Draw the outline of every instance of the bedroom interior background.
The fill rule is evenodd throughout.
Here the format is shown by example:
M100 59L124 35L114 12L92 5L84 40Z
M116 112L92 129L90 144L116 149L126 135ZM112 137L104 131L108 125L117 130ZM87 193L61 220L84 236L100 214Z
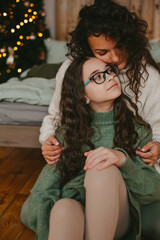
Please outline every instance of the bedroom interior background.
M73 29L77 22L79 9L85 4L92 4L94 0L44 0L44 7L46 14L46 25L50 30L52 39L48 40L43 40L47 49L47 54L46 65L42 64L39 68L32 67L29 72L22 72L21 76L24 80L20 82L18 78L11 79L5 84L0 84L0 129L1 135L0 142L0 146L24 147L33 148L40 148L40 144L38 139L40 126L43 118L47 113L48 106L54 91L55 85L55 78L54 78L45 74L51 71L52 65L57 68L65 59L65 55L66 51L65 44L68 39L68 32ZM160 41L157 40L160 39L160 0L116 0L136 12L148 22L149 28L148 35L151 40L152 46L151 52L157 62L160 62ZM33 2L30 0L14 0L17 1ZM21 89L17 94L14 89ZM10 115L11 110L12 111L12 119ZM48 71L48 66L51 69ZM19 114L21 114L20 119L19 118ZM53 76L55 77L55 71Z

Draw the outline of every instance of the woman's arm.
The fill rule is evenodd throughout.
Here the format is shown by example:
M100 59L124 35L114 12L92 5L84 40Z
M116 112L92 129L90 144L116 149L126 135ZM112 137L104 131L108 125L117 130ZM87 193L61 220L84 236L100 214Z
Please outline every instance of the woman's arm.
M149 144L145 144L142 151L137 152L137 153L142 159L143 160L150 160L151 166L155 163L158 158L160 154L160 144L155 141L160 142L160 110L159 112L160 106L160 75L158 71L156 69L149 65L147 65L147 70L149 75L147 80L144 84L143 78L141 81L140 91L141 93L139 97L139 102L137 104L139 110L139 114L143 117L143 119L151 125L153 137ZM125 72L120 75L123 90L130 96L133 101L135 101L133 93L129 87L126 87L128 83ZM152 159L150 153L148 153L148 150L152 150L153 155ZM143 76L145 80L147 78L147 74L143 72Z
M56 88L48 110L49 115L46 116L43 121L40 131L39 141L43 144L49 137L54 135L55 133L54 121L58 121L60 119L59 112L59 106L61 95L61 89L62 83L66 70L70 64L71 62L71 60L67 59L62 65L59 70L56 76ZM55 118L57 119L54 119Z
M61 95L61 89L64 76L66 70L70 64L71 61L68 58L62 65L59 70L56 76L56 87L55 92L51 101L49 108L49 115L46 116L43 121L40 131L40 135L39 140L42 144L42 154L45 159L47 163L51 165L56 163L58 160L60 156L63 146L60 146L57 140L53 135L55 134L55 126L56 122L60 120L59 106Z

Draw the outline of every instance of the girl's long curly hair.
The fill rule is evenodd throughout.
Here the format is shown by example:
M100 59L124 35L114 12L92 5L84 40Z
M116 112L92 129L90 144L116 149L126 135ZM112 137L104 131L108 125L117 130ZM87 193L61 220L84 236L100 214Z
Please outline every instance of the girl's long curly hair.
M146 36L148 26L146 22L138 17L136 13L130 12L127 8L116 3L111 0L103 0L94 2L96 3L90 6L85 6L80 10L79 15L79 22L75 30L70 33L71 37L71 41L67 44L68 48L68 53L66 54L74 59L81 56L93 56L92 50L90 48L88 42L88 37L92 35L97 36L104 34L106 38L108 37L117 41L117 45L116 47L122 50L125 50L128 56L128 69L126 73L129 80L129 84L128 84L133 91L134 92L136 101L138 101L138 98L141 93L139 89L142 80L146 81L148 77L148 73L146 69L146 65L147 63L153 66L160 72L159 68L157 64L152 57L149 51L149 47L150 47L148 39ZM142 77L143 72L147 72L146 79Z
M76 176L76 175L84 166L84 161L85 161L82 148L84 144L88 146L88 149L95 149L94 145L91 140L92 136L94 135L94 131L92 123L93 122L94 112L86 102L83 82L82 77L82 71L83 65L87 58L81 57L72 62L68 68L65 74L62 86L61 101L60 100L61 123L59 127L57 128L56 133L63 131L62 130L61 126L65 125L65 132L64 139L66 147L62 152L61 159L57 162L56 169L60 169L62 176L62 186L66 183ZM130 100L131 99L123 94L115 100L114 104L115 126L115 131L113 147L118 147L122 148L128 152L131 157L135 155L135 150L134 145L137 141L138 133L135 131L134 124L135 121L140 124L144 124L148 126L138 114L138 109L136 105ZM126 100L133 109L135 114L127 108Z

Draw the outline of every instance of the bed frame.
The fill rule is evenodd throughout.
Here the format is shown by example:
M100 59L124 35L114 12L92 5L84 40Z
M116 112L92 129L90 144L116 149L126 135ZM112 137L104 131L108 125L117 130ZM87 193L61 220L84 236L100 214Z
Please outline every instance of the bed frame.
M7 147L16 147L35 148L40 148L41 146L38 139L39 139L39 132L40 126L35 126L17 125L2 125L1 123L0 128L0 146Z

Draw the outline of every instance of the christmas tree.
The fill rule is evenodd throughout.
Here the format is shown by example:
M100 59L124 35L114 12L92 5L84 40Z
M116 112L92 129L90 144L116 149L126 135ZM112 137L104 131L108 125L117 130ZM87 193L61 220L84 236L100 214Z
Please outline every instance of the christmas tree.
M46 49L44 43L44 39L49 37L49 30L45 26L45 13L43 7L43 0L0 0L0 83L7 81L10 78L14 76L19 76L20 73L28 68L32 67L35 64L39 64L45 62L46 56Z

